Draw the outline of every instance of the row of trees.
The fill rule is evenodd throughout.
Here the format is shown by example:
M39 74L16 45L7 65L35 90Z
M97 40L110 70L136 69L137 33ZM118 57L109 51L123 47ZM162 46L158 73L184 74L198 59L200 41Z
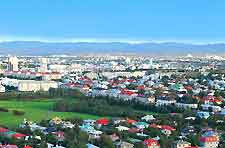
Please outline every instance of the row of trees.
M78 99L72 100L74 99L69 99L59 100L54 106L54 110L64 112L66 111L71 112L78 112L92 114L101 116L124 117L136 117L142 115L141 113L136 112L131 108L127 106L124 106L122 107L118 105L109 104L107 101L108 100L96 99L91 98L87 98L85 99Z
M2 93L0 93L0 99L35 99L46 98L50 98L67 97L77 97L82 98L84 96L79 90L75 89L56 88L55 88L50 88L49 91L45 91L29 92L21 92L13 91Z

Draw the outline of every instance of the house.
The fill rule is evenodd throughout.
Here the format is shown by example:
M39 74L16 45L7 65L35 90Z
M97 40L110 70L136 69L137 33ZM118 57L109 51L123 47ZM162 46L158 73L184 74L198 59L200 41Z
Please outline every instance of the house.
M160 129L162 133L163 133L168 136L171 135L172 131L175 131L176 129L168 125L163 125L151 124L150 126L151 128Z
M118 137L115 133L111 135L109 135L110 139L114 142L120 139L119 136Z
M55 132L57 131L57 128L53 126L49 126L51 127L47 127L44 131L44 133L47 133L45 134Z
M170 126L166 125L162 125L161 128L161 132L166 135L168 136L172 134L172 131L175 131L176 129Z
M122 118L112 118L113 125L114 123L116 125L122 122L123 122L127 121Z
M130 128L128 131L131 133L137 133L141 131L141 129L135 128Z
M196 133L196 129L192 126L188 126L181 129L181 134L182 136L186 136L191 135Z
M207 148L217 148L219 144L219 137L215 136L211 136L207 137L201 137L200 139L200 143L202 147Z
M75 126L75 125L68 121L64 122L62 122L62 128L74 128Z
M62 123L63 122L62 119L59 118L59 117L55 117L51 120L50 120L49 124L52 125L58 125Z
M86 144L87 148L101 148L99 147L98 147L92 144Z
M198 108L198 104L193 104L181 103L177 103L179 102L175 103L176 106L180 108L186 108L197 109Z
M176 103L176 100L171 98L166 97L160 98L162 97L158 98L156 102L156 106L160 106L169 105Z
M198 117L206 119L210 117L210 116L209 112L206 112L200 111L196 113L198 114L197 115Z
M117 143L116 144L116 148L134 148L134 145L130 143L122 141L121 141Z
M58 83L54 81L43 81L27 80L19 80L18 83L18 91L24 92L28 91L32 92L41 91L39 90L47 91L51 88L58 88Z
M0 127L0 135L1 135L6 132L9 131L8 129Z
M93 130L88 133L89 135L89 140L92 139L99 139L101 135L103 132L101 131L95 130Z
M88 125L94 126L94 125L96 121L97 120L88 119L87 120L83 120L83 124Z
M225 108L223 108L220 113L221 115L225 116Z
M144 144L146 148L160 148L160 145L158 141L154 139L146 139L145 141L144 139Z
M135 135L142 137L148 137L150 135L145 134L142 132L143 133L138 133Z
M133 123L138 122L136 120L128 119L127 119L127 123L131 124L135 124Z
M96 122L97 124L101 126L102 125L108 125L109 124L109 120L105 118L101 118L103 119L98 119Z
M18 139L22 139L26 137L26 135L20 133L16 133L10 136L13 138Z
M37 125L38 124L31 122L33 121L27 121L29 120L24 119L23 123L19 125L21 126L18 127L23 128L29 127L31 131L39 130L43 132L44 131L46 130L46 127L44 127Z
M201 108L206 111L219 112L221 111L221 107L220 106L216 106L208 104L203 104L202 103Z
M4 93L6 90L4 86L0 84L0 93Z
M154 117L153 115L147 115L143 117L142 116L141 120L144 120L148 122L156 119Z
M94 130L95 130L93 126L82 124L84 125L78 127L83 131L88 133Z
M11 145L9 144L5 145L1 145L0 143L0 148L18 148L17 145Z
M59 131L57 132L52 132L52 133L58 141L63 141L65 139L64 134L64 132Z
M47 143L48 147L46 148L65 148L65 147L57 145L52 145L54 144Z
M144 122L136 122L132 124L139 129L143 129L148 127L150 125L148 123Z
M173 148L186 148L191 146L191 143L187 142L188 141L179 140L178 141L174 141L172 147Z
M26 135L12 131L9 130L5 128L0 127L0 136L11 138L12 138L20 140L18 139L23 139L27 136Z
M155 103L155 99L156 101L155 96L151 95L152 96L148 97L148 102L151 103Z
M123 126L119 125L119 126L115 128L119 130L117 131L128 131L130 128Z
M24 148L33 148L31 146L27 145L25 145Z

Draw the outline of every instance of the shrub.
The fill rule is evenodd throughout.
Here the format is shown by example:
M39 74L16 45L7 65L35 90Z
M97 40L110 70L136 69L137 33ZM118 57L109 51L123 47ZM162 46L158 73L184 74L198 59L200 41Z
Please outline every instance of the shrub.
M21 116L25 114L25 112L24 111L16 110L12 110L12 113L17 116Z
M6 108L0 107L0 112L7 112L10 111Z

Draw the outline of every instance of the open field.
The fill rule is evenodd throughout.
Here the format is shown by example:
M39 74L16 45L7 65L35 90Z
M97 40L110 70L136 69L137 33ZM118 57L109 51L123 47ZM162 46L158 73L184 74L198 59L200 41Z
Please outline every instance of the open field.
M1 100L0 103L0 107L2 107L6 108L10 110L9 112L0 112L0 125L3 125L9 127L15 127L19 125L23 120L25 118L29 120L35 121L38 122L44 119L50 119L56 116L63 118L70 118L75 117L85 119L89 118L91 119L95 119L99 117L97 116L87 114L70 112L59 112L51 111L54 103L55 103L55 100L43 100L27 101L21 100L23 101L11 100ZM14 114L10 111L15 109L16 110L21 110L25 112L25 115L20 116L12 115Z

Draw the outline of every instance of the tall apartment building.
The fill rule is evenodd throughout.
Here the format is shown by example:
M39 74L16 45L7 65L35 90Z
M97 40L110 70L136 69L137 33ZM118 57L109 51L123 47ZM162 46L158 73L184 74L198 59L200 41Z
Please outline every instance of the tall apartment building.
M19 61L18 63L18 58L14 56L15 57L9 57L8 60L8 70L11 71L18 71L19 70L18 65Z
M38 71L41 72L47 72L48 70L48 59L46 58L40 58L40 66Z

